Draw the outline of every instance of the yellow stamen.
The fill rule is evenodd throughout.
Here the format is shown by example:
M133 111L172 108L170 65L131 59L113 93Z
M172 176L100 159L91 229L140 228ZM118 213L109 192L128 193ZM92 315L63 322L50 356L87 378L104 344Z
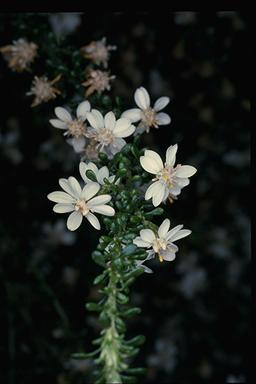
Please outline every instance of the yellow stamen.
M163 256L159 254L159 261L162 262L163 262L164 258L163 260Z

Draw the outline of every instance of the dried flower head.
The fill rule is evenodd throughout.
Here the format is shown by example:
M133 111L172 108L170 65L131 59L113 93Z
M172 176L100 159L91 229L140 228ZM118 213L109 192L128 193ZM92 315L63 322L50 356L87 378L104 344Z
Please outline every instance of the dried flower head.
M98 148L98 142L95 140L91 139L86 146L82 155L81 158L82 161L89 160L94 161L98 160L99 149Z
M110 55L110 51L115 50L116 50L117 46L106 45L106 39L104 36L102 39L97 41L93 41L89 44L81 48L81 51L85 58L89 59L90 60L95 64L97 65L101 65L102 64L104 68L107 68Z
M83 86L87 88L85 92L85 96L87 97L89 96L96 91L99 93L101 93L106 90L111 90L110 81L116 78L115 77L114 75L110 76L110 72L106 71L96 70L90 70L87 76L86 81L82 83Z
M9 68L10 68L14 71L18 72L22 72L29 69L30 64L32 63L37 55L38 46L34 42L29 42L22 38L21 38L15 41L14 40L12 45L7 45L0 48L0 52L1 52L8 63Z
M32 85L30 91L25 94L28 95L34 95L35 97L30 107L34 107L44 102L47 102L52 99L56 98L56 95L60 94L61 92L56 88L52 86L61 79L61 75L59 75L49 82L48 78L46 76L40 77L35 76L32 82Z

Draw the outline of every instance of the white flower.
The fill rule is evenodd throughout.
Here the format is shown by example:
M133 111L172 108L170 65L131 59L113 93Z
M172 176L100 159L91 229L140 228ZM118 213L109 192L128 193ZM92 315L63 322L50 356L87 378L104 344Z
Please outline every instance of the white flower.
M67 228L72 231L76 230L80 225L84 216L92 225L95 228L99 230L101 227L98 218L93 213L93 212L102 214L108 216L112 216L115 214L115 210L106 204L111 200L111 195L105 194L94 197L98 192L100 188L99 184L95 182L91 182L85 185L82 189L79 182L72 176L67 179L60 179L59 183L61 187L65 192L61 191L56 191L47 195L48 199L56 203L53 208L53 211L57 213L63 213L72 212L67 219Z
M97 41L92 41L89 45L85 46L80 49L82 53L83 53L85 58L89 59L94 63L97 65L101 65L101 64L106 68L107 68L111 50L116 50L117 46L107 45L106 43L106 39L104 36L102 39Z
M87 113L87 118L92 128L87 136L98 142L97 148L101 151L106 153L109 158L111 158L118 152L122 149L126 142L123 138L127 137L134 133L135 129L135 126L131 124L130 120L126 118L120 118L117 121L113 112L108 112L104 117L98 110L92 109L92 111Z
M161 263L164 259L166 261L172 261L175 259L178 248L173 242L185 237L189 235L191 231L186 229L182 229L184 225L179 225L175 227L169 231L170 225L170 219L165 219L159 227L157 235L150 229L142 229L140 232L140 236L136 237L133 242L136 246L149 249L148 252L148 258L152 258L157 254Z
M91 107L89 101L84 101L79 104L76 110L76 118L72 120L72 117L66 109L62 107L55 107L55 113L58 119L51 119L50 123L56 128L65 130L64 136L70 136L73 138L69 142L73 147L75 151L79 153L83 150L86 141L85 137L87 136L87 126L85 122L87 117L87 113L90 111Z
M139 108L134 108L123 112L122 117L128 118L134 123L140 121L140 123L137 128L136 133L141 133L145 131L148 133L151 127L157 128L161 125L168 125L171 121L170 116L167 114L162 112L158 113L167 105L168 105L170 100L169 97L160 97L154 104L153 109L150 105L150 97L147 91L144 87L139 87L135 92L134 98L136 103Z
M151 197L154 207L158 206L161 202L165 201L169 197L170 200L180 194L182 188L189 184L189 177L193 176L197 172L196 168L192 166L179 164L174 167L178 145L176 144L169 147L166 152L166 161L164 165L160 156L155 152L151 150L146 150L143 156L140 157L141 166L148 172L157 176L151 181L156 181L150 185L145 194L145 200L149 200Z
M83 162L80 162L79 168L80 174L85 183L91 182L91 181L86 175L86 171L89 170L93 171L93 172L95 175L97 181L100 185L104 185L105 184L104 179L106 178L112 184L115 178L115 175L109 176L109 171L107 167L105 166L104 166L99 169L98 168L94 163L90 162L87 164Z

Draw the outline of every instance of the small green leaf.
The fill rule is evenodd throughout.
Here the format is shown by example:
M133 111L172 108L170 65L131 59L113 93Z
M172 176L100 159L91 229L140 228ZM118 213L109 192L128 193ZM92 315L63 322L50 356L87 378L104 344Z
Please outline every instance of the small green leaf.
M92 181L97 182L97 179L94 172L93 171L89 169L89 170L86 171L86 175L87 177L88 178Z

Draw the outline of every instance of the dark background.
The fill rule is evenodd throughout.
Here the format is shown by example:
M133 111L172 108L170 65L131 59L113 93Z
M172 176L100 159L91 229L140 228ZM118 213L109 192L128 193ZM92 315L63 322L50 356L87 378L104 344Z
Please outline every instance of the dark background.
M66 33L66 40L77 49L93 40L106 36L109 44L117 45L118 50L111 55L110 69L117 77L110 96L121 96L125 110L134 106L133 93L137 87L143 85L148 89L153 99L165 95L172 99L166 110L172 117L171 126L163 126L143 137L143 145L163 154L169 145L179 143L178 162L196 166L198 171L175 204L166 208L166 216L170 217L172 225L183 224L192 231L192 235L180 242L180 249L173 263L148 262L155 274L140 276L132 289L131 301L142 308L142 314L129 321L128 336L132 337L139 333L145 334L146 340L135 363L147 367L146 376L138 380L141 384L164 383L217 383L246 382L248 369L249 315L250 292L248 278L250 251L250 229L248 199L249 135L247 123L250 106L247 76L249 56L248 22L245 16L237 12L216 12L206 13L184 12L142 13L101 13L100 14L58 15L37 14L23 15L28 29L37 27L64 36L66 30L59 30L65 18L64 26L79 23L74 30ZM65 215L55 215L46 195L57 188L59 177L78 176L79 157L65 141L59 131L50 126L48 121L53 115L54 106L69 103L68 97L30 109L31 99L24 94L29 90L32 76L39 73L32 73L17 74L10 71L4 60L0 57L0 87L2 96L0 120L0 142L2 201L0 235L1 320L2 324L1 349L1 383L20 384L41 382L62 384L71 383L86 383L92 361L78 362L70 360L70 354L81 350L90 351L92 339L100 330L97 320L84 307L84 302L98 298L97 290L91 283L101 269L92 262L90 255L97 243L98 233L86 224L73 234L65 228ZM1 14L0 47L20 37L18 15Z

